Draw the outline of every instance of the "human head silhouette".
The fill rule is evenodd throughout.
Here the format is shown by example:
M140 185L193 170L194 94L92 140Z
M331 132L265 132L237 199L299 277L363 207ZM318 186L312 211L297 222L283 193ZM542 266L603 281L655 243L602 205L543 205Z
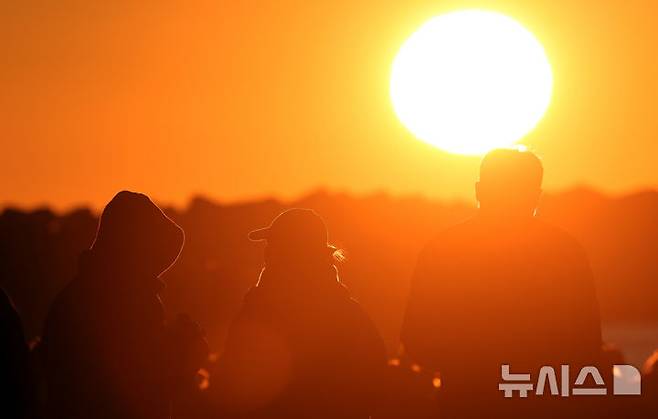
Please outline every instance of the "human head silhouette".
M541 192L543 173L543 167L539 158L533 153L524 149L512 148L508 149L495 149L488 153L481 162L479 180L476 184L476 196L480 211L489 215L505 217L522 217L534 215Z
M337 249L328 243L328 232L325 224L321 217L312 209L294 208L283 212L276 217L268 227L255 230L249 233L249 238L254 241L267 241L267 246L265 252L265 261L268 266L284 267L291 270L295 267L314 265L332 261Z
M96 237L90 249L92 256L109 268L129 273L158 276L169 268L177 259L184 242L184 231L170 219L144 194L126 191L120 191L105 207L100 218Z

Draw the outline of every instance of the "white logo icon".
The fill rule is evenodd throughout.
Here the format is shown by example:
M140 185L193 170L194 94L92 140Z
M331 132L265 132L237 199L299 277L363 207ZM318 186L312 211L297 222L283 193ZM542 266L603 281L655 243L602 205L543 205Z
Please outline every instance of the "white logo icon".
M504 392L504 398L513 398L516 391L519 397L526 398L534 389L536 395L541 396L547 392L553 396L570 397L571 395L578 396L605 396L608 392L603 377L595 366L585 366L579 371L572 389L570 385L570 365L561 365L559 385L557 376L554 368L549 366L541 367L535 387L531 379L531 374L527 373L517 374L510 372L510 365L501 365L501 377L503 382L499 384L499 390ZM613 372L613 395L641 395L641 375L636 367L629 365L614 365ZM590 376L596 386L590 387L584 387Z

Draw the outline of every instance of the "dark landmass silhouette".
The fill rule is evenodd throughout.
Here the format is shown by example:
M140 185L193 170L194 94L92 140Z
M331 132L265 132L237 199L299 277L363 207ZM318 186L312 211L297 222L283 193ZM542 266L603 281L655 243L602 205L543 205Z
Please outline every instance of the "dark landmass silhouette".
M331 233L330 241L346 251L347 260L341 267L341 277L374 320L392 352L396 348L411 275L419 251L432 236L447 226L468 218L474 211L472 205L442 203L421 198L398 198L383 193L360 197L320 190L293 202L270 200L224 205L202 197L194 198L186 209L166 208L165 212L186 231L186 245L179 261L163 278L168 284L163 294L170 317L181 311L198 320L206 330L212 348L220 351L228 325L239 308L244 294L256 281L262 264L262 247L247 239L247 232L266 224L283 209L291 207L313 207L325 220ZM574 235L587 250L594 272L604 323L621 322L658 323L658 265L654 246L658 238L658 191L648 190L618 197L610 197L584 187L566 192L544 196L540 206L540 216ZM76 273L78 255L91 244L97 226L97 214L87 209L78 209L59 215L48 209L25 211L6 208L0 216L0 284L13 299L22 316L27 336L33 338L40 334L47 310L55 295Z

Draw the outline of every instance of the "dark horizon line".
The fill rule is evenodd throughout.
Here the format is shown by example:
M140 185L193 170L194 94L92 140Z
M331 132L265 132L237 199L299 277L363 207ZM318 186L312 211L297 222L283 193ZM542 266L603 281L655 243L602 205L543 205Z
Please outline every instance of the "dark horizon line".
M233 200L224 200L212 197L210 193L192 193L184 204L173 204L154 199L157 204L166 210L187 211L195 202L202 201L218 207L237 206L244 206L269 202L283 206L290 206L294 204L318 197L333 197L340 196L355 199L366 199L376 197L383 197L394 200L416 200L448 206L474 206L470 199L458 198L441 198L428 196L422 193L397 193L380 189L361 193L342 189L319 186L300 194L295 198L287 199L272 195L248 198L240 198ZM658 194L658 187L640 187L629 189L623 192L605 192L596 187L584 184L577 184L566 188L544 191L544 195L551 197L579 194L593 195L601 199L614 200L619 200L639 195L650 194ZM32 205L23 205L12 203L8 200L0 204L0 215L8 210L29 213L44 211L49 211L57 215L68 214L78 211L87 210L97 214L102 209L88 203L79 203L58 207L50 203L43 203ZM149 191L135 191L149 195Z

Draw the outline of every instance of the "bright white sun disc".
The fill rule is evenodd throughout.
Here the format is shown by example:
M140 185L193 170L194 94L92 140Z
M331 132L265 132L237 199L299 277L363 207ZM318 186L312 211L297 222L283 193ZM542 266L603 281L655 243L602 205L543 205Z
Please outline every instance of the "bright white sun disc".
M512 145L532 130L541 119L549 106L553 84L551 68L543 48L537 39L518 22L500 13L478 10L466 10L444 14L430 20L407 39L394 59L390 83L390 94L395 112L404 125L418 138L447 151L462 154L482 154L494 148Z

